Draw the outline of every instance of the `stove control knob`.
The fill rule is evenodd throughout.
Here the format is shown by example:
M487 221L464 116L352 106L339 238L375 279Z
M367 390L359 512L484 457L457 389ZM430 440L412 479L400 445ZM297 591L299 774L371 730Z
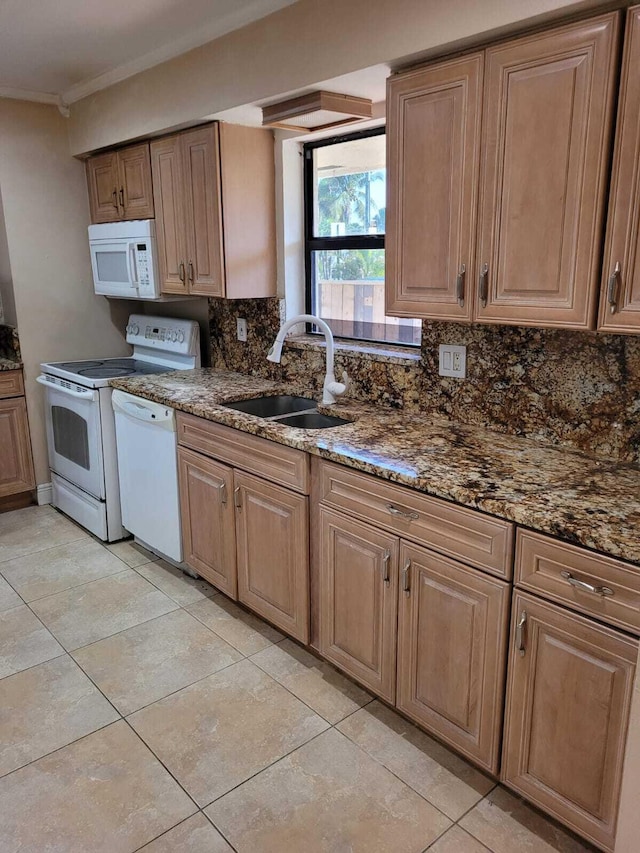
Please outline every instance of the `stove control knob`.
M174 342L177 340L177 334L173 329L171 332L171 341Z
M134 324L129 327L128 331L130 331L130 333L134 335L138 335L140 330L138 324Z
M185 339L185 335L183 331L179 331L178 334L178 338L177 338L179 343L183 343Z

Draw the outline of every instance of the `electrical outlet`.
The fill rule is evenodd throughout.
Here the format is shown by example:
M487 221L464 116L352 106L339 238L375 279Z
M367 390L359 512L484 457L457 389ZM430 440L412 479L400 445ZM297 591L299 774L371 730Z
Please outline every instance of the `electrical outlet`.
M237 318L237 340L243 342L247 342L247 323L246 319L242 318Z
M466 346L440 345L439 350L439 375L458 378L462 379L466 377Z

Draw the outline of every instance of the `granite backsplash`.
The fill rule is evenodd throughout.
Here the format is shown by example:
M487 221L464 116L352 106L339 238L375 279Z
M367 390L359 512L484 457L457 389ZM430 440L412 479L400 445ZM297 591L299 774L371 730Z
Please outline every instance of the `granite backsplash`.
M21 354L17 329L11 325L0 323L0 358L5 358L14 361L21 361Z
M640 463L640 337L607 335L559 330L477 325L424 321L421 351L408 358L392 346L382 354L373 351L355 352L336 349L336 376L346 369L351 379L350 397L404 409L411 417L422 411L436 412L466 424L478 424L497 431L576 448L597 456ZM285 348L280 366L266 361L266 355L281 324L285 305L275 298L255 300L210 300L211 366L289 382L319 392L324 374L324 349L295 340ZM438 377L438 346L442 343L467 345L467 380ZM236 341L236 317L248 319L248 342Z

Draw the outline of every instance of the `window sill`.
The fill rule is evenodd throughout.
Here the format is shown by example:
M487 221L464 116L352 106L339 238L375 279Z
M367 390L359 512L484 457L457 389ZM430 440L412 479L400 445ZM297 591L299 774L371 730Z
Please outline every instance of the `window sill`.
M378 362L407 365L416 364L420 362L421 355L418 347L413 348L397 346L390 344L367 342L346 341L336 339L334 343L335 352L357 358L363 361ZM304 334L287 337L285 345L293 349L304 350L326 350L326 343L324 337L315 335Z

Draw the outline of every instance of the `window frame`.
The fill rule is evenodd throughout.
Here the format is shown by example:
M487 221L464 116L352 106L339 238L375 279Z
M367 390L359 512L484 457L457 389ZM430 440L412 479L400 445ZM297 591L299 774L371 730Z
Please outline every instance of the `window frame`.
M374 136L386 135L386 125L381 125L373 128L341 134L309 142L303 144L304 253L305 259L305 309L307 314L312 314L312 293L314 278L314 252L319 250L362 249L384 249L386 234L368 234L328 237L318 237L314 235L314 199L315 185L313 163L313 152L319 148ZM420 344L386 342L379 339L349 337L342 335L334 335L339 339L348 341L377 344L381 346L401 346L414 350ZM312 324L307 324L307 333L314 333Z

